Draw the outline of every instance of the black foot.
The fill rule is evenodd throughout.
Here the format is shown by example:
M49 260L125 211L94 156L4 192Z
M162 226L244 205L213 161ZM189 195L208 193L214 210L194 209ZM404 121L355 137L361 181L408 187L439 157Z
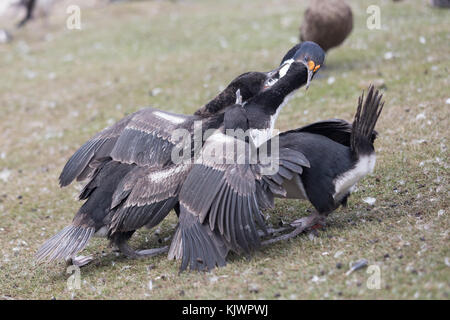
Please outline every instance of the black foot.
M293 227L288 225L287 227L273 228L267 228L267 234L263 232L264 231L259 230L258 233L260 237L262 237L266 236L268 235L266 234L272 235L278 233L280 233L288 230L292 230L293 228Z
M163 253L168 252L169 248L168 246L163 247L144 250L135 251L128 245L126 241L122 241L118 243L117 244L117 245L120 251L127 257L133 259L155 256Z
M267 240L262 242L262 245L267 245L282 241L288 240L295 237L299 234L307 230L308 230L316 225L325 225L325 216L321 215L317 213L314 213L309 216L296 220L289 225L296 228L291 232L272 239Z
M158 255L164 253L168 252L169 248L169 246L165 246L163 247L137 251L136 252L138 255L138 257L149 257Z

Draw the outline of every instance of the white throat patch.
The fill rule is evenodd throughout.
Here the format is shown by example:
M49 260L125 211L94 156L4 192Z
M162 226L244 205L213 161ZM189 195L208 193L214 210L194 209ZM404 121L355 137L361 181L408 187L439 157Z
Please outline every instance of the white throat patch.
M249 129L250 135L256 147L258 147L268 140L272 138L273 136L276 121L282 108L286 105L293 96L295 94L295 90L285 97L281 105L279 106L274 114L270 116L270 124L269 128L265 129Z
M291 65L294 61L293 59L288 59L290 60L286 60L284 64L280 70L279 71L279 78L281 78L285 76Z

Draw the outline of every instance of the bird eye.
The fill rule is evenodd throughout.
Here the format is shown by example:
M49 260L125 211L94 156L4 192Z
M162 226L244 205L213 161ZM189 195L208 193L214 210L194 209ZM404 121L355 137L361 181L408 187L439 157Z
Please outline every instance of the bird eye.
M275 83L277 82L277 80L272 78L273 79L269 79L268 85L271 86Z
M264 89L266 89L274 85L278 80L277 78L269 78L264 85Z

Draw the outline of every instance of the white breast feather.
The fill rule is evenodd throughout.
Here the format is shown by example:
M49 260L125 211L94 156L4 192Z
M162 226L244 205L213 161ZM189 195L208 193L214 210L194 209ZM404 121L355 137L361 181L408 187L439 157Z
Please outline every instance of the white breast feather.
M355 186L355 184L365 176L373 171L375 165L376 159L375 153L370 155L362 156L358 161L354 168L344 173L339 176L334 180L335 188L335 193L333 196L334 199L339 199L343 196Z
M288 59L290 60L285 61L284 65L282 67L279 71L279 78L281 78L285 76L291 65L294 61L293 59Z
M269 140L272 136L272 128L268 128L266 129L249 129L250 136L252 139L255 146L258 147L262 145L265 141Z
M272 138L273 134L273 130L275 126L275 123L278 117L280 112L282 109L289 101L295 93L295 91L285 97L283 101L276 111L270 118L270 127L266 129L250 129L250 135L256 147L258 147L264 143L266 141Z

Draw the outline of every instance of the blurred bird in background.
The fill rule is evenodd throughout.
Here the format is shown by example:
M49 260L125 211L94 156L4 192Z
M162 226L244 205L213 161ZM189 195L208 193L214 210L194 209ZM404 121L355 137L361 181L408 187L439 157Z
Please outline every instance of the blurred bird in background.
M22 17L17 24L18 29L24 26L35 17L47 17L50 13L55 2L55 0L2 0L0 3L0 15L20 16Z
M23 19L17 25L19 28L24 26L28 21L32 19L33 15L33 12L36 4L36 0L22 0L18 3L26 9L26 13Z
M312 0L309 6L306 10L304 16L300 29L300 41L311 41L315 42L322 47L325 52L332 48L339 46L346 39L353 29L353 15L350 7L344 0Z
M430 0L430 2L431 6L441 8L450 8L450 0Z

